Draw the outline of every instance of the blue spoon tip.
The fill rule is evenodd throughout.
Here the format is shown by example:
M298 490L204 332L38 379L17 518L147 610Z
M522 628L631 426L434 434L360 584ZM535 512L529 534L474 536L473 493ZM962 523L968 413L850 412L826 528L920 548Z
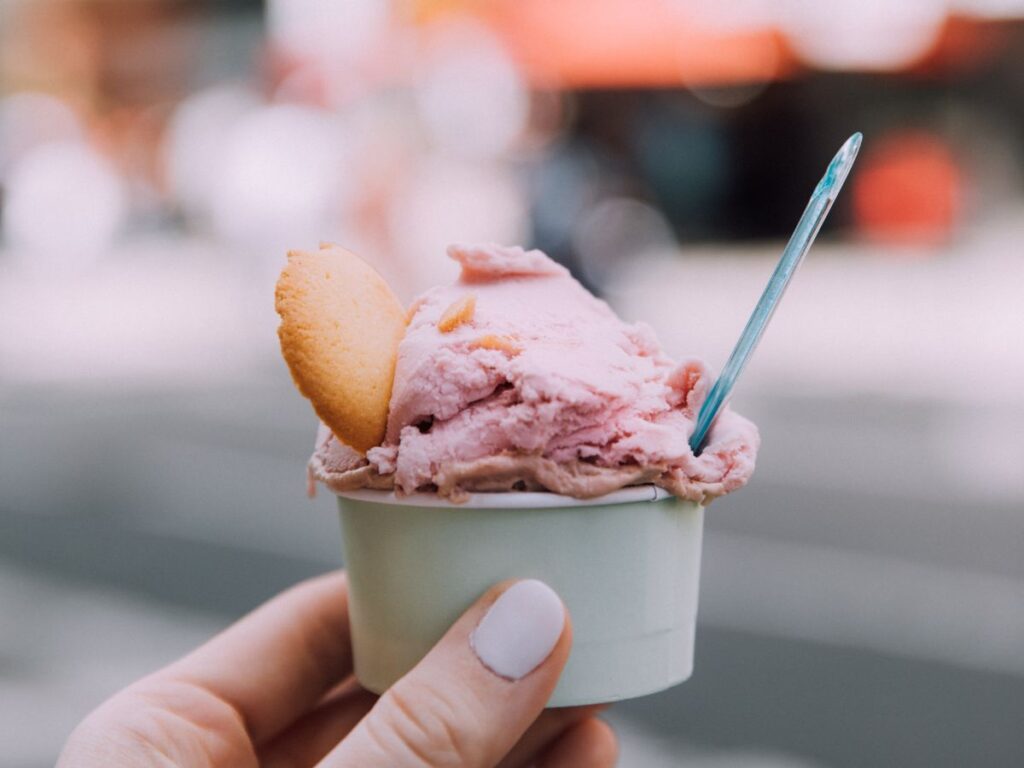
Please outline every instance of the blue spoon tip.
M853 165L859 151L863 137L860 132L855 132L845 142L833 158L814 192L815 195L826 194L830 201L834 201L842 187Z

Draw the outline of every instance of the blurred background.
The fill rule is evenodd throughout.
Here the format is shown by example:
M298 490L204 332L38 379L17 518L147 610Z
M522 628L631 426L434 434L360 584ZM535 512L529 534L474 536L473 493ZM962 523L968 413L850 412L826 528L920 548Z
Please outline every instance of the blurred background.
M673 356L697 355L721 367L827 161L854 129L866 135L858 165L733 401L763 428L761 463L752 485L710 508L695 676L685 686L613 708L626 766L1010 766L1024 763L1024 10L1022 0L766 1L610 0L0 0L0 736L2 768L51 765L71 726L119 686L172 659L286 585L340 563L332 499L304 500L304 465L316 428L311 408L295 393L277 351L271 289L286 249L337 240L374 262L404 299L456 273L443 254L449 241L520 243L545 249L628 319L650 321Z

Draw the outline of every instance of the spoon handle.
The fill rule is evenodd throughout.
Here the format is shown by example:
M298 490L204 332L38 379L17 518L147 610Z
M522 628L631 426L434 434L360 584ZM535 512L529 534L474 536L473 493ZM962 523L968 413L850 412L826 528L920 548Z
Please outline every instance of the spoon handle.
M830 163L823 177L815 189L778 263L729 358L703 404L689 445L695 454L699 455L708 432L760 340L794 273L814 241L856 158L863 136L857 131L846 141Z

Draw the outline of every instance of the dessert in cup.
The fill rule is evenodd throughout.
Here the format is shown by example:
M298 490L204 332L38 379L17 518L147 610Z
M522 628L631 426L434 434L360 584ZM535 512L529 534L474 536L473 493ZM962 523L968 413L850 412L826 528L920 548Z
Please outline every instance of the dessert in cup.
M311 489L318 483L337 494L342 525L344 562L349 571L356 675L365 688L380 693L414 665L473 600L495 583L510 578L539 578L558 592L573 618L573 650L550 705L597 703L642 695L682 682L692 672L704 505L743 486L752 474L760 437L754 424L726 407L718 416L698 456L688 444L698 413L711 385L710 371L698 360L671 361L647 325L625 322L541 251L491 245L449 247L448 253L462 268L457 282L429 290L404 309L382 278L357 256L335 245L291 253L277 287L281 347L299 390L308 398L322 421L308 468Z

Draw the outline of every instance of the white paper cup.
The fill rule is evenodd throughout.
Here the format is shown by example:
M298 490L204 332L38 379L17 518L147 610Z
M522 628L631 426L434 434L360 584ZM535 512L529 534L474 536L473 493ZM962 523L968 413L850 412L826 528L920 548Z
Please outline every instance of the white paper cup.
M380 694L411 669L474 601L495 583L511 578L538 578L552 587L567 605L573 621L574 639L571 654L548 706L564 706L608 702L650 694L685 681L692 674L703 524L703 507L682 501L653 486L631 487L588 502L549 493L480 493L458 506L427 494L398 498L391 492L364 490L339 495L344 561L349 574L351 626L356 677L366 689Z

